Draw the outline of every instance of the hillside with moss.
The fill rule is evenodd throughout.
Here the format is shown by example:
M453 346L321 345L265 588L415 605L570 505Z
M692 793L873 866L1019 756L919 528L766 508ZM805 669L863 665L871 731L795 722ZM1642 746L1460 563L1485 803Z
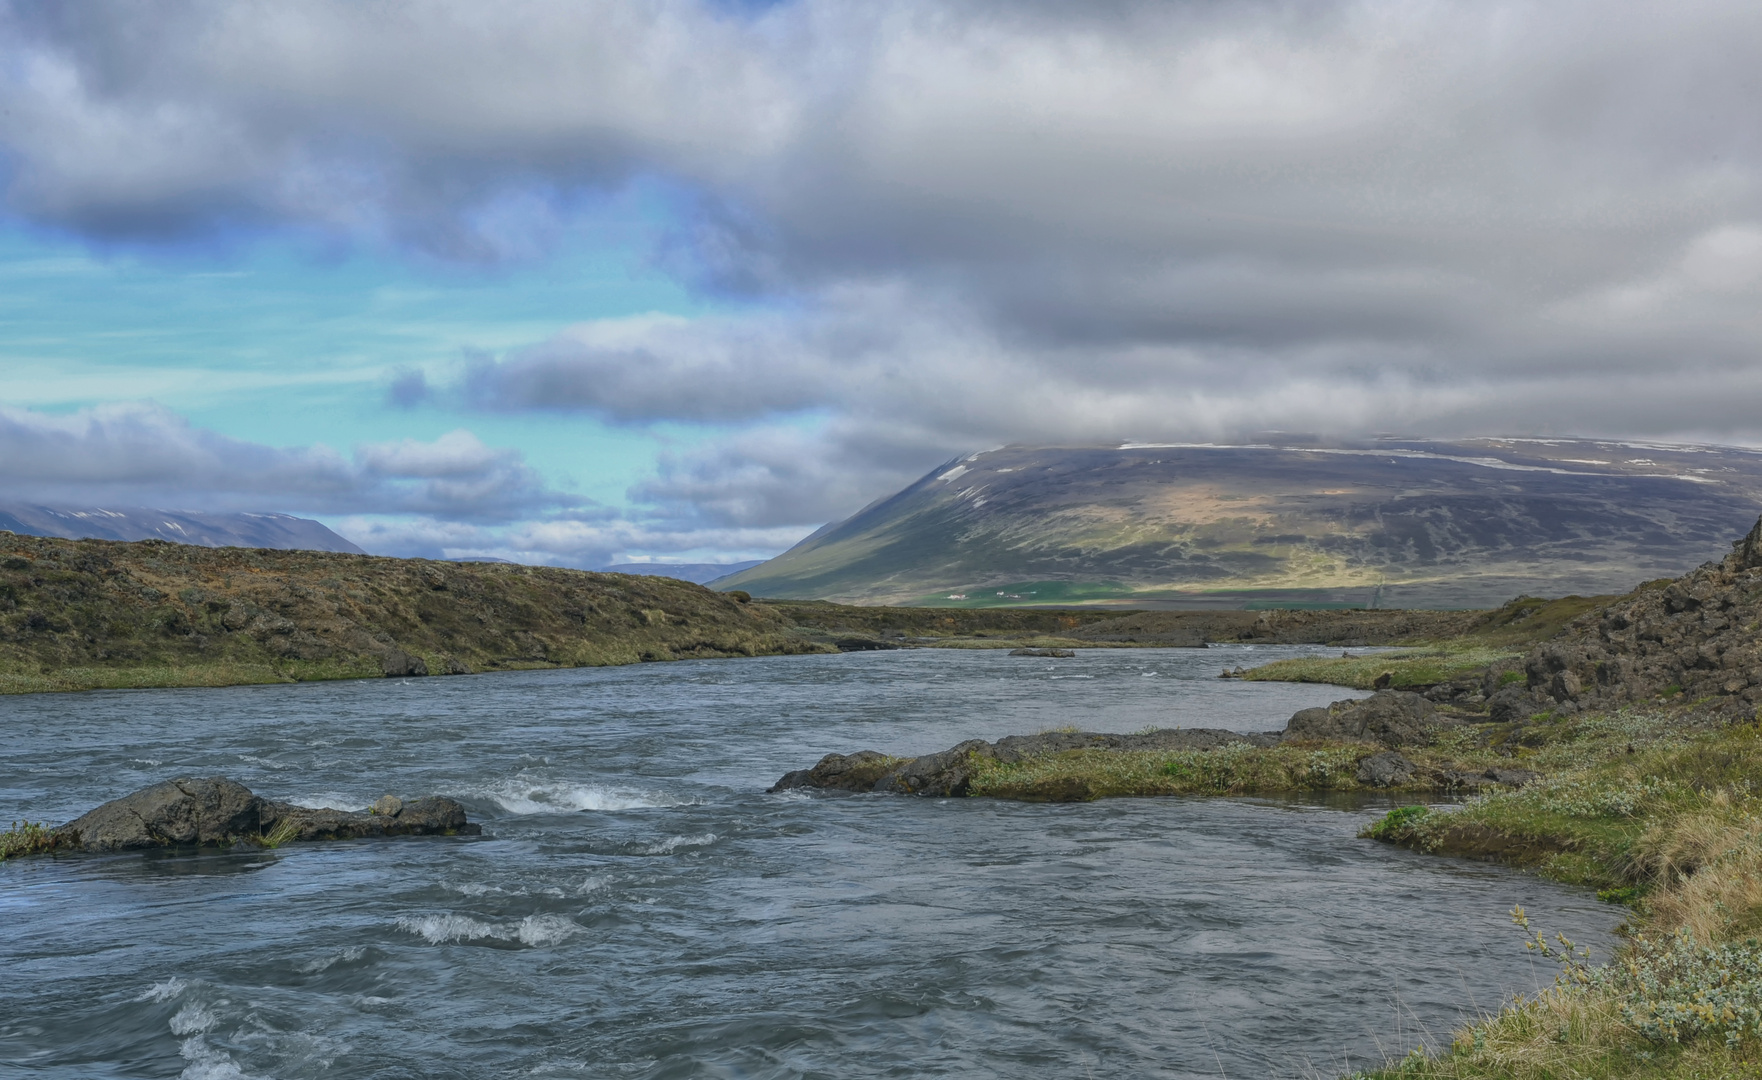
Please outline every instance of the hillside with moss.
M1762 511L1762 452L1735 448L1645 445L1578 440L1486 439L1457 442L1387 440L1351 445L1004 447L947 463L901 491L823 529L771 561L716 582L764 597L960 607L1067 605L1248 608L1338 607L1489 608L1519 594L1620 594L1643 580L1676 575L1714 557Z
M325 552L201 547L155 541L70 540L0 533L0 692L118 687L213 685L389 675L418 675L629 663L643 661L832 651L827 641L794 629L785 614L680 580L504 564L440 562Z

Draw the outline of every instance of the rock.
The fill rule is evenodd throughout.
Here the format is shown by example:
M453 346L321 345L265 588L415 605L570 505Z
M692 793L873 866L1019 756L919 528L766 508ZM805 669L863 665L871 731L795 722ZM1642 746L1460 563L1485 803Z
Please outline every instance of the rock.
M871 750L863 750L850 755L828 754L811 769L793 771L787 774L767 791L771 793L797 788L813 788L865 792L873 789L875 783L898 763L899 759Z
M1010 651L1009 656L1048 658L1073 658L1077 655L1074 650L1055 648L1024 648L1015 649Z
M74 845L97 851L174 846L214 846L261 834L261 801L244 786L223 777L199 779L180 778L155 784L104 804L56 830L73 838Z
M392 816L323 808L316 809L265 800L262 812L264 835L278 843L416 835L479 835L482 827L468 822L463 807L454 800L440 797L428 797L401 802L400 812Z
M992 746L982 740L967 740L946 751L909 760L891 770L873 785L873 791L961 798L967 793L973 757L992 757Z
M1455 770L1445 770L1436 777L1442 786L1453 789L1473 791L1488 787L1501 786L1519 787L1538 779L1541 774L1530 770L1510 768L1491 768L1478 772Z
M851 652L893 650L903 648L900 644L875 638L856 636L846 636L833 639L833 644L839 652Z
M387 651L382 657L381 663L383 674L387 677L400 677L427 676L429 672L425 661L402 650L393 648Z
M93 852L172 847L215 847L243 843L280 843L292 840L337 839L373 836L447 834L477 835L482 827L467 821L463 806L451 799L433 797L404 802L391 795L381 799L375 808L396 807L390 814L307 808L263 799L236 782L222 777L196 779L180 778L155 784L111 801L54 830L76 847Z
M1495 692L1488 700L1488 717L1494 723L1518 723L1539 712L1545 711L1549 705L1539 701L1526 689L1514 685Z
M1385 670L1378 675L1373 681L1373 688L1379 690L1387 689L1391 686L1394 678L1394 672L1389 670Z
M1406 785L1414 779L1415 765L1397 752L1384 751L1364 758L1358 763L1356 778L1359 783L1380 787L1385 787Z
M386 817L397 817L403 809L403 801L396 796L388 794L383 796L368 809L370 813Z
M1284 733L1284 739L1373 740L1391 748L1430 744L1439 725L1434 721L1436 705L1421 695L1409 692L1383 690L1366 699L1336 702L1325 708L1304 709L1293 715Z

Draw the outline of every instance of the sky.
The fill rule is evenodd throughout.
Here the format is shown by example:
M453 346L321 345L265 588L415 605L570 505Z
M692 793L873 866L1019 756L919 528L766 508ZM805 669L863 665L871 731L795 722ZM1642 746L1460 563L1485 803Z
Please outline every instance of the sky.
M376 554L498 557L576 566L767 557L954 457L999 445L1238 440L1275 430L1331 437L1573 435L1762 444L1762 4L1743 2L1290 2L665 0L32 2L0 0L0 500L289 512L318 518Z

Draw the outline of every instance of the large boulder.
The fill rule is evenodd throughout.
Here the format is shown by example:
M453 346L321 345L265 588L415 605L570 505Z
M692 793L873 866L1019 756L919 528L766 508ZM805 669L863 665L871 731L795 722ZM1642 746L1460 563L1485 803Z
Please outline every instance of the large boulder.
M102 805L56 831L69 835L75 845L94 851L175 846L213 846L235 842L239 838L261 834L261 800L241 784L222 777L198 779L181 778L157 783Z
M1376 742L1390 748L1430 745L1440 724L1435 719L1437 705L1419 694L1403 691L1380 691L1365 699L1340 701L1323 708L1300 709L1288 723L1283 739L1358 740Z
M180 778L155 784L111 801L53 831L64 839L64 846L97 852L170 847L222 847L240 843L275 844L293 841L403 835L476 835L482 828L467 821L463 806L451 799L434 797L405 801L387 796L372 810L360 812L310 808L264 799L235 781L222 777Z

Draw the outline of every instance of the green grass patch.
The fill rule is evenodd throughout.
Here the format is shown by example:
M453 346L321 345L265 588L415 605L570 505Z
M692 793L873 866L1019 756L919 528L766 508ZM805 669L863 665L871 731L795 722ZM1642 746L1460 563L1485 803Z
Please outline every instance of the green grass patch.
M8 831L0 832L0 862L13 857L51 852L60 848L71 846L64 837L39 823L14 821Z
M1264 749L1238 743L1207 751L1121 751L1101 749L1072 750L1008 763L983 758L975 763L969 787L970 794L1027 801L1079 801L1105 797L1350 791L1363 790L1355 776L1358 762L1373 750L1363 744L1288 744Z
M1368 690L1375 688L1379 679L1387 672L1392 676L1388 686L1395 689L1427 688L1482 669L1490 664L1519 656L1520 652L1507 648L1453 643L1443 646L1340 657L1306 657L1277 661L1249 670L1242 677L1252 681L1324 683Z
M1762 789L1762 731L1750 723L1723 727L1687 712L1626 712L1555 720L1533 733L1524 762L1548 769L1549 779L1522 789L1477 797L1453 809L1394 810L1362 833L1422 850L1528 864L1547 877L1597 888L1599 899L1633 908L1630 935L1609 964L1596 968L1537 934L1529 945L1561 963L1558 985L1535 997L1520 999L1456 1033L1450 1047L1435 1055L1417 1053L1360 1077L1444 1080L1615 1078L1762 1077Z
M1128 599L1136 595L1133 588L1117 581L1086 582L1058 581L1028 581L1002 585L960 587L925 596L914 602L915 606L934 608L976 609L1055 604L1069 604L1111 600Z

